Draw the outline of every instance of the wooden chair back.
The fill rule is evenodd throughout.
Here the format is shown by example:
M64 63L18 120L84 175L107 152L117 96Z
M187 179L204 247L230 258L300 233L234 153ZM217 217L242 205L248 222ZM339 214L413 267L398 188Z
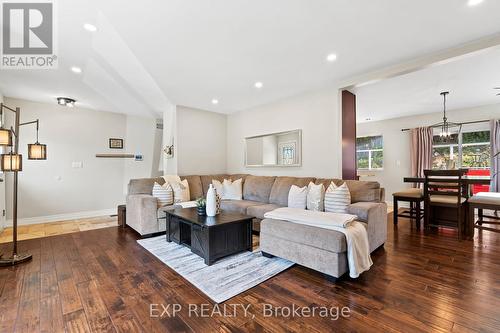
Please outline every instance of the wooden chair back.
M464 181L464 177L467 173L467 169L461 169L457 170L424 170L425 179L424 186L424 197L427 202L430 203L430 197L434 195L456 197L456 205L459 206L462 204L462 198L467 197L467 187Z

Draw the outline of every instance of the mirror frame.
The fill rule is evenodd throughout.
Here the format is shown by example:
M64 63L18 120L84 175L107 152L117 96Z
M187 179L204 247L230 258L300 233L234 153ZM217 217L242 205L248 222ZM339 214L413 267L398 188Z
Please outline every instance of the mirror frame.
M270 133L261 135L257 135L244 138L244 151L245 167L254 168L261 168L292 167L302 167L302 129L294 129L296 130L291 130L279 132ZM279 135L288 134L291 133L298 133L298 146L300 147L298 150L298 163L294 164L285 165L273 164L267 164L258 165L248 164L247 155L247 140L250 139L259 138L274 135Z

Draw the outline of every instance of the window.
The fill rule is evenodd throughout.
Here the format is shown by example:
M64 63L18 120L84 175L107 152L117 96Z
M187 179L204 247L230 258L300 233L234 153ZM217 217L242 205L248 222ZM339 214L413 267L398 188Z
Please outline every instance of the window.
M439 135L435 135L433 139L433 169L451 169L464 168L477 170L490 169L490 158L491 154L490 141L490 133L487 129L482 131L474 131L457 134L452 135L451 139L444 141Z
M383 136L369 136L367 137L361 137L357 138L356 143L356 148L357 168L360 170L379 170L383 169Z

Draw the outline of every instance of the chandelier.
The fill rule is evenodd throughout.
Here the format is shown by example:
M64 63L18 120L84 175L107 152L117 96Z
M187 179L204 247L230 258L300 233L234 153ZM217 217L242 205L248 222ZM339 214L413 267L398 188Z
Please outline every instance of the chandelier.
M446 116L446 106L447 96L450 92L442 92L439 94L443 96L443 121L434 125L430 127L436 128L440 128L440 132L439 135L442 139L447 140L451 139L453 134L457 134L461 132L462 124L457 123L449 122L447 117Z

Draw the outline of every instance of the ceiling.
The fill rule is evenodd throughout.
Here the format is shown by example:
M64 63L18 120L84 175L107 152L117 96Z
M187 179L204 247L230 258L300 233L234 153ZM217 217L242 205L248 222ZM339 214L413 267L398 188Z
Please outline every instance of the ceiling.
M354 89L356 96L358 122L374 121L428 113L439 112L443 111L443 97L439 94L444 91L451 92L447 98L447 109L452 110L492 104L500 104L500 90L492 89L500 86L500 48L496 48L441 65L423 69L419 71L385 80L369 85Z
M467 0L314 0L213 0L144 0L140 1L106 0L57 0L58 20L59 70L0 70L0 90L6 96L54 103L56 97L61 95L78 99L79 105L100 110L152 116L160 114L170 103L225 113L236 112L313 89L369 71L448 48L489 35L500 32L500 1L488 0L475 7L467 7ZM92 33L81 28L85 22L97 25L98 31ZM338 57L335 62L326 62L326 56L334 52ZM84 73L76 74L69 70L71 66L80 66ZM263 81L263 89L254 88L255 81ZM214 98L220 102L216 105L211 103Z

